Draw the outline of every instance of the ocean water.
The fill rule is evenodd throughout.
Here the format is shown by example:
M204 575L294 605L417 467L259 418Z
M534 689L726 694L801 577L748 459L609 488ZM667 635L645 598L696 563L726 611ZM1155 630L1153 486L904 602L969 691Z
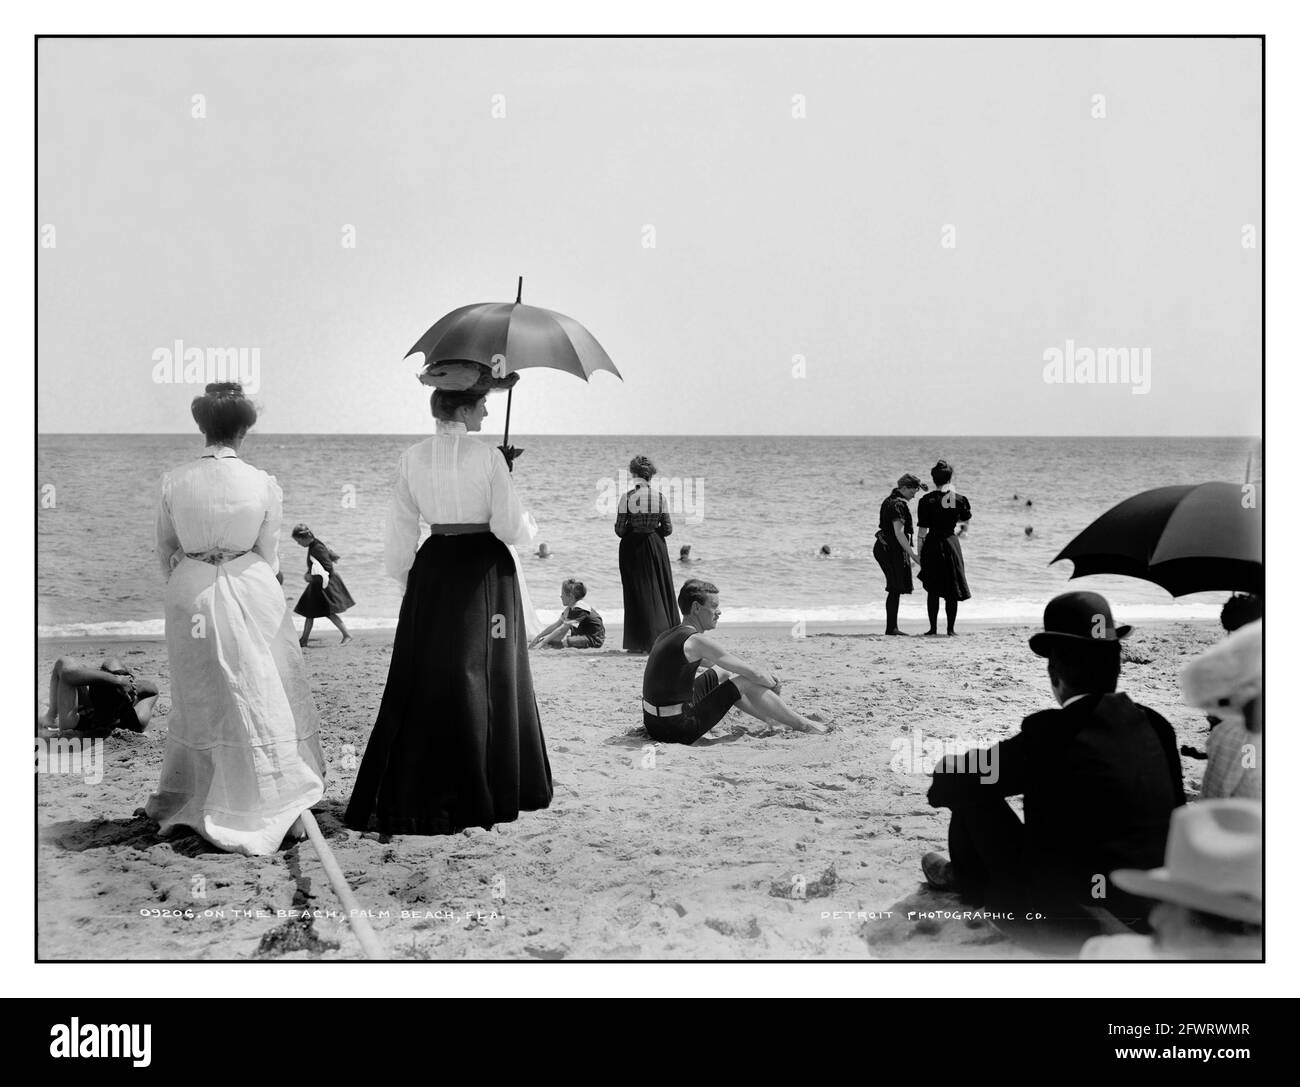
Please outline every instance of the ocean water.
M698 575L720 586L724 625L730 621L883 622L883 577L871 554L880 503L904 470L928 479L928 468L941 456L956 467L955 486L970 499L974 515L964 545L972 597L960 610L965 620L1039 620L1046 600L1067 588L1070 563L1048 563L1092 519L1129 495L1160 485L1243 479L1253 440L1229 438L990 438L514 436L527 453L515 465L515 485L539 524L552 557L521 556L534 605L548 620L558 613L560 581L574 575L588 583L588 601L611 622L621 621L622 603L613 510L633 454L649 455L660 471L658 482L673 500L675 533L668 540L676 582ZM41 636L161 633L162 578L153 552L155 506L161 472L203 452L198 435L41 435L38 440L38 623ZM280 557L290 603L300 594L307 553L288 537L288 527L303 520L342 557L339 569L358 604L345 617L354 628L394 626L401 594L382 569L383 525L397 457L420 435L282 435L252 432L240 452L245 460L276 475L286 495ZM1121 621L1216 617L1226 592L1174 599L1155 585L1124 577L1091 577L1068 584L1106 593ZM924 597L918 588L901 610L904 628L923 622ZM697 562L678 563L678 548L689 542Z

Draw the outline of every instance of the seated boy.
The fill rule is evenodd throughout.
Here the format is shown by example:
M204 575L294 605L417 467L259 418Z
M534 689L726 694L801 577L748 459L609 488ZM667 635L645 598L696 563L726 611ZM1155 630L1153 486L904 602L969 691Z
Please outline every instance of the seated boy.
M48 710L37 718L37 735L105 737L118 728L142 734L147 729L158 694L157 685L145 680L138 680L115 658L105 660L97 667L86 665L71 658L62 657L55 662L50 679Z
M530 644L530 649L540 645L552 648L599 648L604 644L605 630L603 621L597 611L580 602L586 597L587 589L582 581L571 578L562 582L561 599L565 609L559 618L539 634Z

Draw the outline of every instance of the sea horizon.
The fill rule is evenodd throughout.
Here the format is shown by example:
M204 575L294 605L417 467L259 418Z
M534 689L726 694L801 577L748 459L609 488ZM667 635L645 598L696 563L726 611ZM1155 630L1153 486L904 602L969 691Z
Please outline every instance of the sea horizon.
M525 451L511 477L522 501L539 522L539 536L519 554L532 609L546 623L559 612L559 581L576 576L588 585L587 602L615 627L624 615L613 512L632 455L648 453L660 470L656 481L670 498L675 532L667 541L675 584L699 576L720 585L724 624L882 626L884 579L871 553L881 502L905 470L924 476L939 455L957 466L956 487L971 500L974 515L965 545L972 598L960 605L961 622L1038 622L1047 599L1069 588L1105 593L1124 622L1216 618L1228 592L1174 598L1150 583L1119 577L1069 578L1071 563L1051 561L1093 518L1134 493L1163 484L1243 479L1259 444L1254 438L1222 437L831 436L511 435ZM157 636L161 629L161 574L153 554L153 517L161 472L194 457L203 439L192 433L42 435L38 445L38 487L54 504L38 517L38 637ZM345 617L357 630L395 627L401 589L383 570L383 534L393 474L400 452L428 434L295 434L253 430L241 450L249 462L275 475L285 495L279 557L290 607L300 591L306 553L290 540L287 527L304 521L341 556L339 570L358 604ZM905 629L925 629L925 595L919 583L899 612ZM683 544L691 544L692 562L679 561ZM544 541L551 556L535 553Z

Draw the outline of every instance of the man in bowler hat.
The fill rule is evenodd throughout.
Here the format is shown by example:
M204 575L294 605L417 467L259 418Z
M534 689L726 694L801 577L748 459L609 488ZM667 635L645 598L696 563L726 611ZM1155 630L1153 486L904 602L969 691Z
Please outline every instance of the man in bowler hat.
M949 858L930 852L921 861L926 880L933 889L956 892L1008 917L997 925L1019 940L1074 954L1084 939L1106 932L1147 931L1148 902L1110 883L1115 869L1152 869L1162 863L1172 811L1185 803L1181 764L1171 726L1160 715L1117 692L1120 669L1120 642L1132 628L1115 624L1106 598L1090 592L1071 592L1055 597L1045 608L1043 630L1030 637L1030 650L1047 660L1047 676L1059 708L1035 712L1022 721L1020 733L983 751L948 757L936 767L928 795L930 806L950 808ZM1014 795L1023 796L1023 823L1005 799Z

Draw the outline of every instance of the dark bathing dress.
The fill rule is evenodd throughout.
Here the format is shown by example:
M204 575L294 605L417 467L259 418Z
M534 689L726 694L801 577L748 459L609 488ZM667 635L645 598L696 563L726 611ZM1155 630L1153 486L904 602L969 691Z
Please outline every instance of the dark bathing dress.
M681 622L665 539L674 529L662 494L645 483L639 483L620 500L615 532L620 538L619 561L624 603L624 651L649 652L658 637Z
M879 516L879 524L873 554L885 575L887 593L908 594L913 593L912 565L907 553L900 547L894 534L893 522L900 519L903 523L904 535L911 542L913 535L913 520L907 501L896 486L882 503Z
M966 577L963 553L959 538L954 533L957 523L970 521L972 515L968 498L953 491L935 491L923 496L918 505L917 526L928 530L919 555L921 562L919 578L928 593L947 599L966 600L971 596ZM951 504L946 506L945 497Z
M514 821L521 812L548 808L552 798L552 779L533 686L516 561L504 541L482 524L480 530L457 534L430 534L413 558L401 604L386 687L344 817L347 827L389 834L443 835ZM456 478L473 480L491 497L491 524L513 542L524 539L515 531L526 516L514 493L505 460L498 450L439 424L439 434L405 453L392 499L397 521L415 531L395 546L392 514L386 558L418 541L420 512L415 495L428 496L430 461L435 462L433 485L445 494L456 489ZM473 506L464 489L456 500L467 522L488 517L489 505ZM423 471L424 485L414 480Z
M564 618L575 623L570 632L569 648L600 648L604 644L606 633L602 618L597 611L581 604L565 609Z
M307 572L311 580L294 607L295 613L307 618L322 618L341 613L352 607L355 603L341 577L335 572L334 563L339 557L317 538L308 545ZM323 585L324 578L313 573L313 560L320 565L330 576L328 585Z
M88 735L107 738L115 729L139 732L139 720L135 712L135 704L142 699L138 692L135 700L120 686L105 682L90 682L85 700L78 704L76 729ZM128 669L122 669L125 674L133 675Z

